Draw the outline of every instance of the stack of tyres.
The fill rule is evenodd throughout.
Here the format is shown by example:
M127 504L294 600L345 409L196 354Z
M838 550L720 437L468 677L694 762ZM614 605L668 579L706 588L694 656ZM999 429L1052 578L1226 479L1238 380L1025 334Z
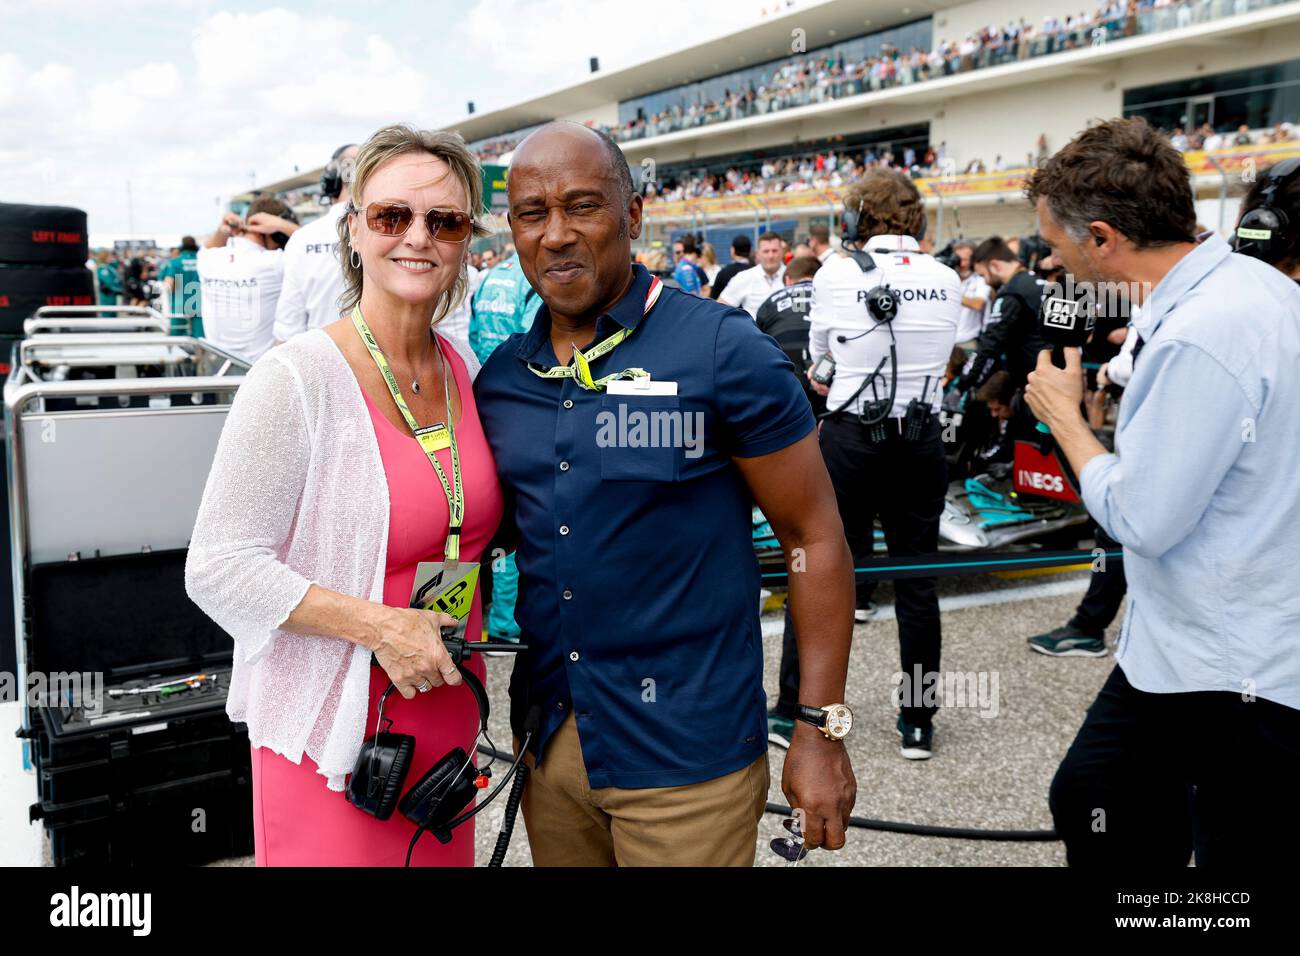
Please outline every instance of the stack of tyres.
M0 203L0 375L7 374L12 345L22 334L23 321L43 306L94 305L94 277L87 267L88 249L87 215L83 210L67 207ZM12 616L0 613L0 672L13 672L16 667ZM0 559L0 608L12 607L12 586L8 548ZM3 508L3 529L7 536L9 518L7 496Z
M86 265L88 256L87 216L84 211L68 207L0 203L0 337L13 338L22 336L22 322L42 306L94 305L94 279ZM2 355L7 358L9 350L6 345Z

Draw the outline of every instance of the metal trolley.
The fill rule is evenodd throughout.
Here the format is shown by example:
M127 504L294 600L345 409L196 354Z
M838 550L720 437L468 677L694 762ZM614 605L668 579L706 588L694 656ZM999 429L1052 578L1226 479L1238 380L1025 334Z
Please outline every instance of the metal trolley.
M235 814L240 808L247 745L224 717L224 686L210 696L178 695L151 707L137 706L144 696L111 696L113 688L145 687L159 675L188 674L201 659L205 671L228 674L230 640L189 603L183 589L184 556L224 421L249 364L201 340L158 331L156 313L133 316L146 331L121 331L123 319L32 317L29 337L15 344L4 394L16 663L20 687L29 687L28 675L67 669L103 672L112 700L133 702L88 719L75 699L45 707L23 703L21 727L37 777L39 801L31 807L31 818L44 818L55 862L146 861L142 849L169 810L161 793L180 800L203 787L219 787ZM222 840L192 849L192 859L231 854L244 845L238 822Z
M147 332L168 333L171 328L170 318L151 308L139 306L46 306L36 310L32 317L23 322L24 335L58 332Z

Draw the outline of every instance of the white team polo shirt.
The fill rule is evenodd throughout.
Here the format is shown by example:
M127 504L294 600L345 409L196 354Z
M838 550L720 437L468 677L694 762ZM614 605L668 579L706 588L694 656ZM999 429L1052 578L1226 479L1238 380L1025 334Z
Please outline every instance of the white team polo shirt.
M199 250L197 262L201 286L201 306L206 338L222 349L254 362L274 344L273 328L283 273L284 253L280 250L268 250L243 237L232 237L224 246Z
M784 288L785 264L780 265L776 271L769 276L760 264L737 273L726 285L718 300L725 304L742 308L755 318L760 307L772 293Z
M344 290L344 278L337 250L338 245L337 222L344 216L347 204L340 202L332 205L322 216L303 226L292 234L284 251L283 284L275 314L274 337L276 341L285 341L306 330L324 326L340 318L338 299Z

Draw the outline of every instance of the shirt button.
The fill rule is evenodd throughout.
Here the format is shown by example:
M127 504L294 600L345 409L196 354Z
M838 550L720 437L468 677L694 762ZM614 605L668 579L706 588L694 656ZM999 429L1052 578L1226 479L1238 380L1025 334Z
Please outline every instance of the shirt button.
M560 701L556 703L556 711L562 711L566 708L564 702Z
M576 662L580 659L579 653L575 650L570 652L569 657L571 661Z
M566 409L571 409L574 404L572 400L565 399L562 406Z
M559 466L561 471L568 471L570 467L569 463L566 461L562 461Z
M559 529L559 533L563 536L568 535L570 530L567 525L562 525Z
M565 601L571 600L573 595L571 590L566 589L562 595Z

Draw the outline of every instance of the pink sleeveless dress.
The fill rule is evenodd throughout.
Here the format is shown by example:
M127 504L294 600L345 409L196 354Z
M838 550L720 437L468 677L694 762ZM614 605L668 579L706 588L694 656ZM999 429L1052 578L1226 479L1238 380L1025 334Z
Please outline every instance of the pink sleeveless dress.
M305 755L299 765L265 748L252 748L255 857L257 866L402 866L415 826L397 811L388 821L380 821L348 803L345 794L329 790L314 761ZM408 430L396 428L363 391L379 446L389 490L390 516L383 601L391 607L408 607L418 562L442 559L449 518L448 500L428 459ZM477 562L499 522L504 504L494 461L479 420L467 370L458 354L438 335L439 344L454 374L463 414L455 429L463 473L465 513L461 542L461 560ZM408 701L395 691L385 703L385 724L391 716L391 730L416 737L414 757L403 788L403 794L438 760L457 746L472 754L479 725L478 708L470 691L464 686L441 686ZM452 842L443 846L428 832L421 837L411 858L411 866L470 866L474 865L474 817L454 830ZM378 701L389 680L382 668L372 665L366 737L375 733ZM476 637L482 630L480 597L476 593L466 633ZM451 478L450 449L435 453L450 482ZM467 666L483 680L485 675L482 657L474 654Z

